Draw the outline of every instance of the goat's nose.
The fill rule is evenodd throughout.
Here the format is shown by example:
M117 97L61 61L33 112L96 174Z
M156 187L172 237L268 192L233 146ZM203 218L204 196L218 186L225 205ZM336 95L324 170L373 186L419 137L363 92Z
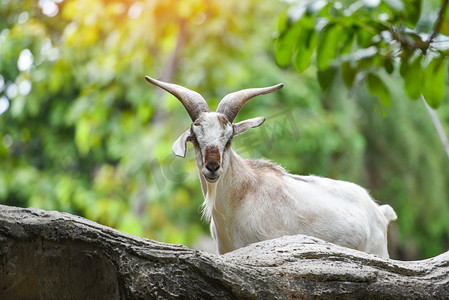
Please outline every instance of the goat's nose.
M206 169L211 172L216 172L220 167L220 165L216 162L210 162L206 164Z

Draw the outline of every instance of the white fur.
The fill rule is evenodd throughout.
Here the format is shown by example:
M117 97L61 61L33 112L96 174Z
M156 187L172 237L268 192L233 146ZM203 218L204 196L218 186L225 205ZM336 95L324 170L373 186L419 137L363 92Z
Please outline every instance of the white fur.
M197 166L205 200L203 207L204 217L211 222L211 233L221 254L243 247L251 243L287 235L304 234L314 236L339 245L375 254L388 258L387 243L387 224L398 217L389 205L378 206L366 190L353 183L314 176L302 176L289 174L281 167L265 160L255 161L244 160L230 148L225 149L225 145L232 134L232 128L230 124L224 128L220 123L216 113L205 113L200 117L198 126L191 127L199 144L195 147ZM214 183L209 183L204 175L204 148L211 145L217 146L220 150L221 158L220 178ZM239 191L245 192L243 198Z

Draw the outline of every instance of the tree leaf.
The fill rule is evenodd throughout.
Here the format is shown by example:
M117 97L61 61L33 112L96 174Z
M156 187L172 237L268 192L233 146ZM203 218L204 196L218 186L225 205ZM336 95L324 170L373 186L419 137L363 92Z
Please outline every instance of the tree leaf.
M386 57L388 58L384 59L383 65L385 69L388 74L392 74L394 71L394 67L392 59L390 57Z
M342 32L343 35L344 33L344 38L342 38L343 42L340 50L340 54L346 54L350 52L351 52L352 46L353 48L355 34L354 29L351 27L343 29Z
M332 85L335 78L336 73L337 69L336 67L329 67L328 69L324 70L318 70L317 75L318 81L320 86L323 91L328 91L329 89Z
M356 68L351 66L350 62L344 62L343 64L342 62L341 70L342 78L345 85L348 89L351 88L352 88L355 77L357 73L357 69Z
M404 70L401 74L404 80L404 84L405 90L407 94L410 98L415 100L419 98L421 94L422 81L423 77L423 72L421 64L422 56L418 55L413 61L409 62L403 62L404 66Z
M399 72L403 79L408 71L409 67L409 57L405 57L401 59L401 63L399 68Z
M439 32L445 35L449 35L449 20L445 18L443 18L441 25L439 29Z
M422 93L427 103L433 108L437 108L441 103L443 97L444 89L444 78L445 72L444 61L444 57L437 57L431 61L424 71L424 83Z
M340 32L341 34L341 27L334 23L328 23L322 30L319 35L319 39L317 49L317 65L319 70L323 70L327 69L332 61L336 58L340 43L341 39Z
M441 26L440 24L439 32L445 35L449 35L449 6L447 6L445 11L443 15L443 17L441 21Z
M298 22L288 29L279 37L275 40L274 45L274 54L275 60L278 65L282 67L289 65L297 44L298 37L300 30L300 22Z
M279 33L283 33L284 31L288 29L288 25L289 21L288 14L287 15L288 10L286 8L280 15L278 19L277 28L277 29Z
M362 28L358 28L357 32L356 30L357 36L357 43L360 47L361 48L368 48L373 44L372 40L373 41L374 34Z
M421 14L422 2L421 0L404 0L404 11L405 23L408 27L413 28L414 28L417 23L419 19Z
M386 107L390 107L391 105L391 96L389 91L386 85L385 84L378 75L371 73L369 73L367 77L367 82L368 90L371 95L377 96L380 101L381 104Z
M310 65L314 51L315 50L318 38L313 28L302 28L297 46L297 50L295 54L293 63L297 71L300 73L304 71Z

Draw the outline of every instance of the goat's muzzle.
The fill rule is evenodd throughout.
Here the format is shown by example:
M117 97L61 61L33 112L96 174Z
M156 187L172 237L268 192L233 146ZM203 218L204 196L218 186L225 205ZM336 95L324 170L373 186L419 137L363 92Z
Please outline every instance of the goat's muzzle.
M220 153L218 147L214 146L210 146L212 147L206 147L205 153L205 157L204 166L202 169L202 173L208 182L213 183L217 181L220 176L222 172L222 170L220 164Z

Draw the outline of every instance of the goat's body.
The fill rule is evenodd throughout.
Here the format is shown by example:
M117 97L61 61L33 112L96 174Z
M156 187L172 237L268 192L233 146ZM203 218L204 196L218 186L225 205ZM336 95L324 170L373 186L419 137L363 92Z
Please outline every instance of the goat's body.
M243 105L256 96L274 92L282 88L283 84L262 88L246 89L226 95L220 102L216 112L211 112L205 100L200 94L178 85L163 82L146 76L147 81L164 89L179 99L186 109L193 122L189 130L183 133L173 144L173 150L176 156L185 157L187 142L192 142L195 148L196 161L204 197L204 216L211 221L211 232L220 254L243 247L251 243L287 235L302 234L311 235L336 244L388 257L387 246L387 226L390 221L396 219L396 214L389 205L378 206L363 188L352 183L313 176L301 176L289 174L281 167L265 160L244 160L233 151L231 147L233 137L243 133L249 129L260 126L266 120L262 117L245 120L237 123L232 123Z
M211 233L217 244L219 253L225 253L256 242L286 235L304 234L314 236L339 245L387 257L387 227L389 222L397 216L389 206L380 206L374 202L366 190L355 184L316 176L301 176L289 174L281 167L265 160L244 160L232 151L229 161L229 167L217 183L209 184L200 176L205 197L204 215L211 220Z

